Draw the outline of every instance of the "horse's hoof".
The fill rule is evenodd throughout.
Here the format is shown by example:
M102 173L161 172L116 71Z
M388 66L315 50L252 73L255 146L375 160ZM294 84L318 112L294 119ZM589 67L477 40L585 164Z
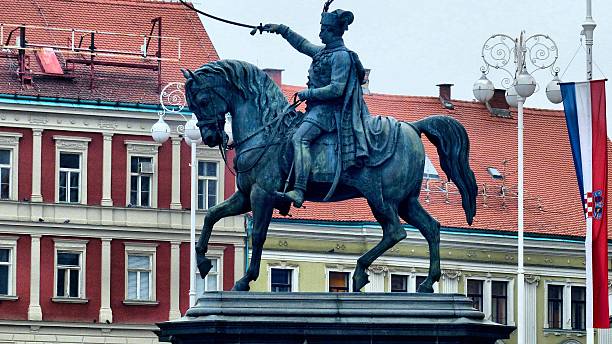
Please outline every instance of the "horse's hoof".
M421 286L420 284L417 290L417 293L433 293L434 291L432 286L428 286L424 284L426 283L422 283Z
M198 269L200 273L201 278L204 279L212 268L212 264L211 260L207 258L203 255L197 252L196 256L196 260Z
M358 292L366 285L370 282L367 274L359 273L355 273L353 277L353 292Z
M249 284L245 282L239 281L233 286L233 287L231 291L249 291L250 289Z

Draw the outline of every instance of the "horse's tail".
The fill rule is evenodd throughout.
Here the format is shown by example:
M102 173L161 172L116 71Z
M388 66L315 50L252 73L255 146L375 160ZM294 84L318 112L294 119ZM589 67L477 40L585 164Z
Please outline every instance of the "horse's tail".
M438 115L434 115L410 124L412 124L418 130L419 134L424 133L431 142L436 146L440 159L440 163L443 170L450 179L457 187L462 197L462 204L466 217L467 223L471 225L476 212L476 199L478 190L474 174L469 165L469 139L466 131L460 122L449 116Z

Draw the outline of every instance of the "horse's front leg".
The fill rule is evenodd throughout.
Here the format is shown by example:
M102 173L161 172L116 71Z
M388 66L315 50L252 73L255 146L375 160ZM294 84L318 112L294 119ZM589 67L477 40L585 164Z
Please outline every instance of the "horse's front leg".
M247 271L244 277L237 281L232 290L237 291L249 291L249 283L257 279L259 275L261 257L264 243L266 239L268 227L270 223L272 216L274 201L274 196L256 185L252 188L251 197L253 216L252 245L251 260Z
M201 278L205 278L212 267L211 260L206 257L205 255L208 249L208 243L214 226L220 219L231 216L239 215L248 212L251 207L249 198L243 193L238 191L229 198L223 202L210 208L205 216L203 228L195 249L196 251L196 259Z

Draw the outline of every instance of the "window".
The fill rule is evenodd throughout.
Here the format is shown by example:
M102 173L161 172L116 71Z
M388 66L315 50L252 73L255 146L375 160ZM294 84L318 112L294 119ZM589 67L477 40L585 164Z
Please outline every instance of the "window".
M586 287L571 286L571 308L572 330L586 330Z
M439 175L433 164L428 156L426 154L425 158L424 171L423 178L426 179L440 179Z
M563 300L564 286L558 285L548 285L548 328L555 329L561 329L563 321Z
M132 300L143 300L147 301L151 300L152 291L151 290L152 285L151 281L152 273L152 256L150 255L128 254L127 272L128 276L128 282L127 280L128 288L127 299Z
M198 161L198 182L197 186L198 190L198 209L208 209L217 204L218 196L218 162L202 161Z
M132 206L151 207L151 189L153 169L151 157L132 156L130 164L130 203Z
M479 280L467 279L467 291L466 296L472 299L474 308L480 311L483 311L483 281Z
M270 290L273 292L292 292L292 278L293 270L291 269L271 268L271 285Z
M0 199L9 199L11 195L11 168L11 150L5 149L0 149Z
M67 297L80 298L80 286L82 278L81 263L81 252L57 251L57 276L56 295L59 297Z
M343 272L329 271L329 292L350 292L349 286L350 272Z
M5 199L17 200L18 196L18 161L19 141L23 134L7 132L0 132L0 199L7 200Z
M139 141L125 140L127 152L127 164L126 171L128 179L126 185L126 203L128 207L157 207L157 190L158 186L157 167L157 161L158 149L162 144L149 141ZM172 183L169 179L166 183Z
M155 302L156 298L156 254L157 244L151 243L131 243L124 243L125 247L125 300L129 303Z
M10 296L15 296L16 292L16 261L17 237L0 237L0 298Z
M56 151L56 174L55 178L56 192L55 201L63 203L76 203L87 204L87 157L88 145L92 138L84 137L60 136L56 135L52 137L55 141Z
M392 274L391 277L391 292L407 292L408 290L408 277L409 276L405 275Z
M58 202L76 203L80 202L81 169L81 155L72 153L60 153L59 171L58 194L59 192Z
M220 267L220 258L211 258L212 268L204 279L202 279L199 272L196 267L196 295L200 296L204 294L205 292L218 291L221 289L220 284L220 273L219 275Z
M55 239L55 279L54 288L55 286L54 301L62 301L68 299L85 299L85 278L86 256L86 250L87 240L82 240Z
M492 302L491 307L491 320L500 324L507 324L507 282L503 281L491 281L491 298Z

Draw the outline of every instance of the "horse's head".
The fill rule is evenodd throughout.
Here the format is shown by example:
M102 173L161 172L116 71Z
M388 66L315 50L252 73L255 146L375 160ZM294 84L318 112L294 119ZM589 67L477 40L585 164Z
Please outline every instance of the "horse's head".
M217 78L198 75L189 70L181 70L187 80L185 84L185 90L187 102L190 109L196 116L198 120L197 126L200 130L203 142L208 146L213 147L222 144L226 135L223 130L226 113L230 112L228 101L222 94L227 94L223 89L229 87L227 83Z

